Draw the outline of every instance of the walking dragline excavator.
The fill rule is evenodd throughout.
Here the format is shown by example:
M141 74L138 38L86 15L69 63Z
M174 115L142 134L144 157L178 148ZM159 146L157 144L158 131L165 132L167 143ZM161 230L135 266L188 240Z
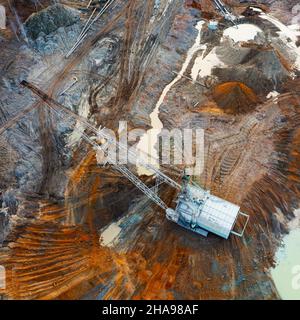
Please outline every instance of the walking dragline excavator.
M81 125L82 129L74 129L80 132L84 140L90 144L96 152L106 156L106 160L112 167L123 175L128 179L150 199L166 212L166 218L189 230L205 236L210 232L226 239L232 234L242 237L249 220L249 216L240 211L240 207L210 194L210 192L203 189L198 185L190 181L190 176L184 176L181 184L179 184L153 165L143 160L136 152L131 149L127 150L127 147L118 142L105 132L104 128L98 129L91 124L87 119L76 114L50 97L45 93L33 85L23 80L21 84L29 89L43 100L56 115L66 122L73 121L79 121ZM120 150L128 152L128 159L137 165L142 166L156 177L156 187L150 188L142 181L130 170L125 165L117 164L115 160L109 157L108 147L112 145ZM162 199L158 196L158 185L164 183L178 191L177 204L175 208L169 208ZM244 225L240 233L233 231L239 216L243 217ZM97 141L87 134L86 131L97 137Z

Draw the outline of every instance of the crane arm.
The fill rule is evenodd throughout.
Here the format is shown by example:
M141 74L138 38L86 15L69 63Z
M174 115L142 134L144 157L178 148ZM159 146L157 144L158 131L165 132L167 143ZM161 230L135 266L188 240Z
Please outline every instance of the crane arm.
M110 163L113 167L130 181L148 197L160 207L165 210L167 210L168 206L162 201L155 191L151 188L150 188L145 184L133 173L125 166L123 165L118 165L107 155L106 159L108 163ZM80 133L85 141L92 145L95 151L100 151L104 153L105 154L107 150L106 148L100 145L93 140L85 133L81 130L77 128L74 129L79 132L81 132ZM64 115L61 110L58 110L49 105L52 110L59 116L63 118L64 118Z
M60 104L46 94L41 90L26 81L22 81L22 85L30 89L34 93L40 97L49 107L61 117L66 120L75 119L77 120L94 133L99 136L114 144L121 149L125 148L122 144L118 143L115 139L111 139L111 137L104 133L103 130L99 130L89 123L87 119L76 114L64 106ZM123 175L154 202L163 209L167 211L168 206L163 202L154 190L150 188L145 184L133 173L125 166L116 164L114 160L107 155L106 158L107 162L111 164L115 169ZM181 186L152 165L146 163L139 159L135 153L131 151L130 157L136 157L138 163L142 164L148 169L152 169L162 181L167 183L173 187L181 189ZM81 133L85 141L92 145L95 151L100 151L105 153L107 151L88 136L84 131L85 129L81 130L77 128L74 129L77 130ZM68 119L66 119L68 115Z
M30 83L24 80L20 84L31 90L35 94L41 98L49 107L64 111L68 116L78 121L83 124L86 128L90 129L95 135L100 136L116 146L119 150L123 150L127 151L130 159L135 161L137 164L142 166L154 173L155 175L160 177L164 182L173 187L181 191L181 185L179 184L162 172L157 168L151 164L146 162L139 157L137 153L133 152L131 149L127 149L127 147L119 143L114 139L113 139L107 134L103 130L99 130L89 123L87 119L75 113L64 106L60 104L41 90Z

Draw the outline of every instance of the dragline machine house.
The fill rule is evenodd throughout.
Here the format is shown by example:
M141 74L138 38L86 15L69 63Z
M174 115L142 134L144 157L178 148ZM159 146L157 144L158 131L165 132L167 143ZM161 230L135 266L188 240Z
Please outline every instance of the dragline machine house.
M240 207L222 199L210 194L210 192L203 189L195 183L188 183L183 186L181 191L177 199L177 205L175 209L166 209L167 218L188 229L204 236L207 236L209 232L213 233L227 240L231 233L236 235L242 237L249 219L249 216L240 211ZM244 217L246 221L244 225L243 230L239 233L233 230L236 222L239 215Z
M156 167L145 161L137 153L131 149L128 150L128 155L129 161L143 167L152 172L156 179L156 183L155 187L149 187L125 165L117 164L115 160L109 157L108 147L112 145L120 150L127 151L127 147L118 142L106 133L104 129L98 129L91 124L87 119L76 114L69 109L57 102L42 91L26 81L22 81L21 84L29 89L46 103L54 113L60 117L64 122L75 121L81 122L81 130L76 126L74 130L79 131L85 141L91 144L97 154L101 153L106 156L105 160L112 165L112 167L123 175L128 179L150 199L165 211L168 219L189 230L204 236L212 233L226 239L232 234L242 237L249 220L249 216L240 211L240 207L210 194L210 192L203 189L198 185L190 181L190 177L184 175L182 184L179 184ZM163 183L167 184L178 191L177 204L174 209L168 207L158 194L158 186ZM240 233L233 230L239 217L243 217L244 225ZM87 130L97 137L96 141L84 131Z

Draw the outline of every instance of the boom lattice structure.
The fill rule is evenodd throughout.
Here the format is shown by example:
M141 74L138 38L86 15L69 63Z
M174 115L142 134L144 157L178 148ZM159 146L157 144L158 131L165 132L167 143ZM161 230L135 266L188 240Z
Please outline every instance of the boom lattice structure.
M156 167L140 158L137 152L135 152L118 142L105 132L104 128L99 130L90 123L87 119L80 116L70 110L57 102L41 90L26 81L22 81L21 84L29 89L38 96L60 117L66 122L73 120L77 120L83 125L82 129L74 128L80 132L84 140L92 146L97 154L97 161L100 162L100 157L105 155L105 161L111 164L115 170L119 172L130 181L150 199L166 212L166 217L170 220L189 230L205 236L210 232L227 239L231 233L241 237L244 233L247 224L250 217L240 211L240 207L212 195L194 183L193 184L187 183L181 185L169 177ZM151 189L133 173L127 166L118 164L109 154L108 149L111 145L118 148L123 151L128 152L128 157L131 162L141 165L154 174L156 178L156 185ZM180 191L177 201L177 206L175 210L168 207L158 195L158 187L161 183L165 183L174 188ZM239 215L247 219L241 232L239 233L233 230ZM85 131L89 131L97 137L97 141L93 140Z

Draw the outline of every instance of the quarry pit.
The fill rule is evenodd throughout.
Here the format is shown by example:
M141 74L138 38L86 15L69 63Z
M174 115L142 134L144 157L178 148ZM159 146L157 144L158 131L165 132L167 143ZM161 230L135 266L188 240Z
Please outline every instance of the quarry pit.
M19 1L0 1L6 16L5 25L0 23L1 58L0 63L0 263L6 269L6 288L0 291L2 299L275 299L290 298L291 294L282 282L282 272L286 272L277 259L282 243L289 243L296 264L300 264L300 257L295 245L299 239L300 153L300 27L293 14L294 1L256 1L256 4L231 0L223 1L237 18L238 28L217 11L211 0L134 0L94 1L87 7L89 1ZM102 126L117 132L120 121L126 121L129 130L144 129L152 138L151 145L141 149L159 151L156 134L163 129L202 129L204 133L204 171L192 179L214 195L239 206L250 218L242 238L231 236L227 241L211 234L206 239L167 220L164 212L122 175L109 166L99 166L94 149L85 142L80 121L64 121L47 107L46 103L20 84L24 80L34 84L53 99L98 127ZM73 49L90 17L110 2L110 6L91 27L82 41ZM177 194L171 187L162 185L159 195L168 206L173 207ZM180 185L182 167L172 168L166 165L160 168ZM154 185L153 176L131 165L130 169L146 184ZM217 30L210 29L212 21L217 22Z

